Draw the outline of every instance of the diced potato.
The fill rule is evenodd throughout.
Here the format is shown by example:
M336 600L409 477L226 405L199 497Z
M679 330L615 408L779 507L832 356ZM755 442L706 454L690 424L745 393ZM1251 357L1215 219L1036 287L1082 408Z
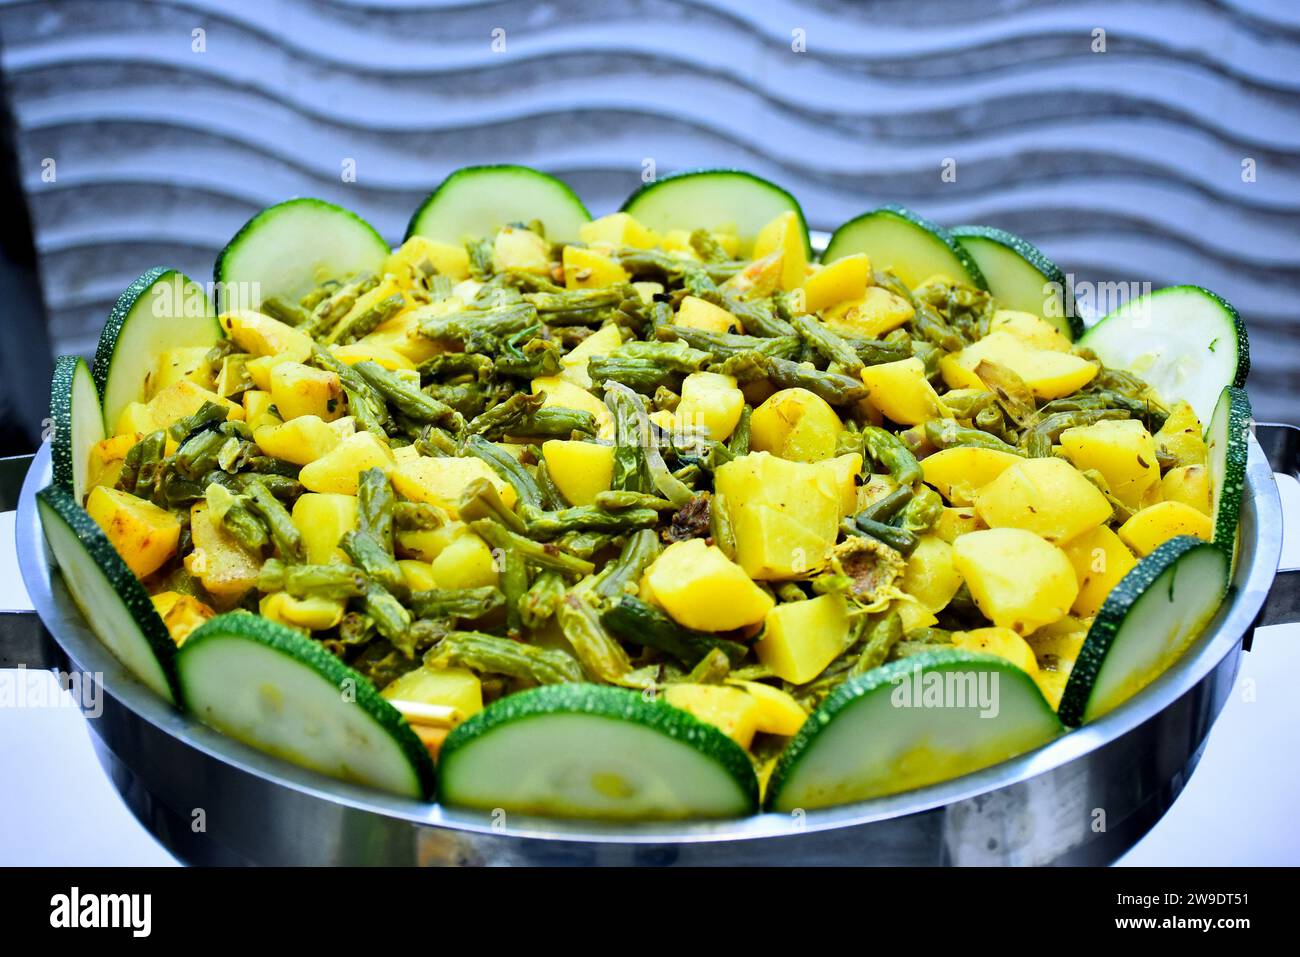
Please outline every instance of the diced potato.
M200 500L192 506L190 523L193 549L184 559L185 568L202 582L204 587L213 597L231 604L255 586L261 566L261 555L243 546L210 517L206 503Z
M1078 584L1072 565L1063 551L1029 531L1012 527L977 531L960 536L953 544L956 565L981 612L997 626L1009 628L1018 634L1025 635L1064 616L1072 606L1078 594Z
M358 503L355 494L325 493L308 492L300 495L293 505L291 518L301 534L307 562L313 564L345 563L349 560L338 544L344 534L358 527Z
M245 360L245 370L256 388L269 394L271 387L271 373L276 366L282 363L296 361L287 355L268 355Z
M952 633L952 644L959 649L972 652L988 654L1005 659L1031 676L1036 676L1039 670L1037 660L1033 650L1023 637L1008 628L1000 627L988 627L965 631L960 631Z
M758 659L779 677L794 684L803 684L818 676L844 649L848 637L849 619L846 599L838 592L802 601L788 602L777 605L767 614L764 631L754 646Z
M1176 501L1166 501L1149 506L1138 511L1121 526L1118 533L1121 540L1140 557L1145 557L1166 541L1178 535L1190 535L1210 542L1213 538L1213 524L1209 516L1186 504Z
M115 464L120 466L129 450L144 437L142 433L127 433L115 435L99 441L92 446L88 456L87 487L114 483L101 481Z
M1161 480L1154 439L1139 420L1123 420L1105 420L1090 425L1066 429L1061 433L1060 444L1065 456L1081 470L1095 470L1103 476L1113 495L1125 504L1135 508L1140 504L1144 495Z
M407 289L430 272L445 275L457 282L466 279L469 274L468 253L464 245L441 242L421 236L411 236L390 255L384 266L384 272L394 274Z
M421 363L447 350L445 344L422 336L418 333L420 313L414 310L404 310L382 324L370 333L358 340L356 344L387 350L403 356L415 364ZM421 312L428 310L436 314L439 309L450 311L464 307L455 296L423 308Z
M951 544L961 535L988 527L979 516L973 505L963 507L945 507L942 511L931 530L936 536Z
M687 296L682 299L674 321L676 325L722 333L735 333L743 331L742 323L730 312L707 301L694 296Z
M213 402L227 409L227 419L242 419L244 414L241 406L199 386L188 380L181 380L160 391L147 403L148 413L155 428L165 428L179 419L194 413L207 402Z
M359 432L345 438L329 453L303 466L299 474L299 481L310 491L356 495L359 473L374 467L390 471L396 462L391 449L371 432Z
M1075 614L1086 617L1095 615L1112 589L1136 563L1132 554L1115 532L1104 524L1078 536L1062 547L1074 568L1079 585L1079 593L1071 609Z
M805 308L810 312L819 312L843 302L860 300L865 297L867 288L872 282L871 264L866 254L859 253L844 257L817 270L804 282Z
M901 590L915 598L932 612L938 612L947 606L962 584L962 579L957 570L953 546L936 535L928 534L919 537L917 546L908 558L900 584Z
M631 278L618 261L596 250L572 246L565 246L562 254L565 288L570 289L584 289L624 284Z
M792 695L772 685L757 681L731 679L728 683L742 689L754 698L758 705L757 730L764 733L786 736L793 736L803 724L808 714Z
M422 591L432 589L436 587L434 576L429 562L412 559L400 559L397 564L402 574L403 583L412 591Z
M346 604L345 600L314 596L296 598L285 592L275 592L263 596L259 602L259 613L264 617L287 626L312 631L324 630L337 626L342 619Z
M737 426L745 405L745 398L732 376L708 372L694 372L684 378L681 389L681 399L674 415L674 421L680 427L701 426L706 429L710 438L716 441L722 441L728 438Z
M667 686L664 697L668 704L690 713L698 719L718 728L744 748L748 748L758 728L760 706L757 700L743 690L730 686L687 683L674 683Z
M954 506L973 505L976 492L997 478L1009 468L1023 462L1024 458L1009 452L973 447L955 447L938 451L921 460L925 482L935 488Z
M277 410L281 418L287 421L303 415L314 415L327 422L340 417L344 414L345 398L340 379L336 373L293 362L283 362L275 366L271 372L270 390Z
M488 545L477 534L466 532L452 539L431 562L431 571L437 587L445 589L478 588L498 585L499 571L496 559Z
M456 506L469 483L476 479L485 479L494 486L507 507L513 508L517 500L517 494L513 486L500 477L485 461L476 458L416 456L399 460L390 474L394 488L399 494L412 501L429 503L444 508L454 516Z
M757 297L770 296L780 290L784 273L784 251L779 249L769 254L754 260L742 270L723 283L723 289L737 294L743 297Z
M516 270L538 274L548 274L550 269L550 252L548 243L540 236L527 229L510 226L506 226L499 231L494 239L493 254L494 264L497 271Z
M988 360L1007 367L1018 375L1037 398L1049 400L1076 392L1094 378L1098 371L1097 365L1072 354L1031 347L1011 332L995 331L955 355L945 356L940 362L940 370L949 388L982 388L983 384L974 371L981 360Z
M629 214L624 212L616 212L582 224L579 228L579 237L581 241L590 245L601 244L617 247L626 246L643 249L652 249L659 243L659 237L651 230L644 226Z
M588 372L588 364L591 358L608 355L618 349L622 344L622 338L618 326L613 323L608 323L584 339L561 358L562 368L560 377L585 390L591 388L592 381Z
M658 244L661 249L681 257L692 259L699 259L690 242L691 231L683 229L670 229L658 237Z
M609 490L612 484L614 447L607 445L600 445L592 442L554 439L543 442L542 449L547 469L553 481L567 501L573 505L592 505L598 492Z
M905 634L915 629L931 627L937 624L938 620L936 615L926 606L919 601L899 599L891 603L890 610L899 615L902 629Z
M995 311L990 323L990 332L1009 332L1029 346L1038 349L1069 353L1072 348L1071 342L1062 335L1054 325L1041 317L1030 313L1012 310L999 309Z
M215 615L215 611L203 602L189 595L173 591L166 591L151 595L151 601L166 626L173 641L179 646L198 627Z
M187 380L205 389L214 389L213 370L207 359L209 349L205 347L182 347L162 351L159 355L157 369L146 383L146 395L151 396L177 382Z
M1062 544L1108 520L1112 514L1112 508L1105 496L1070 463L1055 457L1024 459L1008 468L975 494L975 506L981 518L992 528L1020 528L1030 531L1055 544Z
M753 411L751 418L751 447L757 451L766 451L785 459L804 462L819 462L830 458L834 455L838 439L843 430L843 423L832 407L821 397L803 388L788 388L776 392Z
M1208 469L1203 465L1189 465L1172 468L1166 473L1160 483L1160 492L1162 500L1183 502L1206 515L1212 517L1212 492Z
M305 362L312 354L313 341L307 333L262 313L250 310L237 310L220 316L219 322L231 340L244 351L255 356L284 356L288 361Z
M856 480L862 469L862 457L860 453L853 452L827 459L817 464L820 470L818 480L825 490L839 499L840 504L841 518L857 511L858 493Z
M780 278L780 288L787 291L800 288L804 281L808 263L802 218L793 211L786 211L773 219L762 228L755 239L753 258L760 259L779 250L782 254L782 264Z
M244 392L242 396L242 403L246 423L255 430L266 424L278 424L281 420L272 410L274 403L270 392L257 389L251 389Z
M707 545L702 538L671 543L644 572L657 601L673 619L689 628L711 632L732 630L762 621L773 604L772 597L755 585L740 566L728 559L716 546Z
M395 545L398 556L407 556L425 563L431 563L452 541L469 532L469 528L465 523L457 521L448 521L448 523L436 529L414 529L397 531Z
M341 442L340 435L317 415L302 415L281 424L266 424L254 429L254 440L265 454L294 464L305 465L322 457L335 449Z
M419 667L400 676L383 688L382 695L391 701L403 701L428 705L440 705L455 709L462 721L483 709L481 682L475 673L465 668L453 667L441 668Z
M605 439L612 439L614 435L614 421L608 407L592 393L558 376L534 378L531 384L534 392L543 392L546 396L542 407L560 407L589 412L595 417L598 437Z
M173 556L177 550L180 532L180 521L166 510L124 491L102 486L92 488L86 502L86 510L102 530L127 565L138 578L143 578L154 572Z
M841 496L818 479L822 465L786 461L765 452L754 452L722 465L715 473L715 488L725 503L735 536L737 561L753 579L773 579L803 577L823 567L837 536L841 512Z
M638 281L631 284L643 304L649 304L654 301L654 296L664 293L665 289L662 283L651 281Z
M363 338L353 343L335 346L331 350L334 356L342 362L351 365L363 361L372 361L386 369L409 371L416 368L411 359L389 346Z
M149 434L160 427L154 420L152 410L143 402L129 402L124 407L114 427L114 435L133 434Z
M824 318L833 329L853 335L869 338L878 338L901 326L913 318L915 311L910 302L883 287L871 285L867 287L860 299L844 302L826 311Z
M1202 426L1191 406L1186 401L1179 401L1173 407L1164 424L1154 437L1154 443L1158 452L1174 461L1177 466L1205 465L1207 461L1207 445L1203 438Z
M942 415L943 409L942 403L928 380L922 360L916 357L869 366L862 370L861 377L868 390L868 396L873 406L894 422L904 425L914 425Z

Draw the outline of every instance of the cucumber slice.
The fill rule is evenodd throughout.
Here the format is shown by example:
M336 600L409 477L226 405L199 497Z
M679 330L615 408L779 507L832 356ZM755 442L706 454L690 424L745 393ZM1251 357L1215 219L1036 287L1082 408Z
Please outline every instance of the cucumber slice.
M742 240L752 241L766 224L786 211L795 211L801 225L808 257L812 259L812 249L805 217L799 204L791 194L775 184L747 172L729 169L703 169L678 172L643 185L624 202L622 209L650 229L661 232L673 229L705 229L713 231L733 229Z
M542 221L548 239L553 242L577 241L580 227L591 219L590 213L570 186L553 176L528 167L516 165L467 166L452 173L417 208L408 225L406 238L417 235L453 244L494 235L502 226L516 222Z
M827 263L851 254L866 253L874 268L891 271L911 289L933 275L943 274L958 282L987 290L986 281L974 257L943 228L902 206L890 204L875 209L843 224L833 233L822 256L822 262Z
M84 502L90 448L105 437L105 429L98 391L89 367L81 357L62 356L57 360L51 383L52 467L54 482L72 494L75 502Z
M181 647L176 659L181 703L203 723L259 750L329 776L412 797L428 797L434 789L434 769L427 751L397 710L378 693L372 684L308 637L264 618L239 611L214 617L194 631Z
M547 686L505 697L453 730L442 746L439 764L441 799L450 804L536 815L627 820L736 817L752 812L757 805L757 782L748 755L720 730L666 704L647 701L637 692L608 686L570 684Z
M786 813L867 799L920 787L983 768L1038 747L1061 733L1061 724L1031 677L1003 658L954 650L943 650L917 655L882 666L839 686L799 730L780 757L768 787L767 807Z
M1213 499L1212 512L1214 523L1213 541L1232 557L1235 553L1248 454L1248 441L1253 419L1251 407L1245 391L1234 386L1226 386L1220 396L1206 431L1207 457Z
M1161 289L1125 303L1086 332L1078 344L1089 349L1108 366L1127 370L1144 379L1165 401L1184 400L1190 403L1202 423L1208 421L1225 385L1244 386L1249 369L1249 345L1246 330L1236 310L1222 298L1199 286L1183 285Z
M1076 725L1107 713L1147 685L1174 661L1216 612L1228 585L1229 562L1224 549L1190 536L1180 536L1165 542L1143 559L1114 586L1094 619L1064 690L1059 709L1061 720L1068 725Z
M101 641L141 682L171 703L175 701L175 645L140 581L135 577L104 534L67 489L54 484L37 492L37 505L45 535L65 583L89 627Z
M995 227L966 225L951 228L948 233L973 257L993 296L1005 308L1039 315L1051 322L1072 342L1083 334L1084 326L1075 306L1065 275L1057 265L1032 244L1018 236Z
M220 253L213 268L221 312L239 308L256 308L262 300L276 295L295 302L325 280L381 272L391 249L370 224L349 210L316 198L299 198L273 205L256 214L239 230Z
M131 283L117 300L101 332L93 364L93 376L99 388L106 434L112 435L118 418L128 403L144 400L161 352L173 348L211 346L224 336L213 308L201 286L178 271L164 267L153 267Z

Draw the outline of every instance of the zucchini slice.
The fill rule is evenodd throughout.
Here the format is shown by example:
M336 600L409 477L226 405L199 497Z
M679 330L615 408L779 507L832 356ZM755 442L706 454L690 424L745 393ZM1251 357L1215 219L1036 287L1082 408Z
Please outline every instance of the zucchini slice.
M308 637L269 620L241 611L214 617L194 631L183 644L176 658L181 704L203 723L256 749L332 777L415 798L429 797L434 788L434 770L429 754L399 712L364 678Z
M175 702L175 645L145 590L100 529L66 488L54 484L37 492L37 505L45 535L66 585L92 632L140 681L169 702Z
M1226 386L1220 396L1206 430L1207 458L1212 494L1213 541L1232 557L1235 553L1248 454L1248 440L1253 418L1250 404L1245 391L1234 386Z
M316 198L297 198L268 207L252 217L233 237L217 257L214 272L220 309L224 313L236 308L256 308L262 300L276 295L295 302L324 280L352 276L362 272L380 273L391 250L372 225L350 210Z
M1224 386L1244 386L1249 369L1249 345L1246 329L1234 307L1216 294L1198 286L1183 285L1161 289L1129 301L1102 319L1079 339L1079 345L1089 349L1108 366L1125 369L1143 378L1164 399L1189 401L1201 422L1208 421Z
M785 813L852 802L918 788L995 764L1044 744L1063 732L1062 725L1030 676L1003 658L954 650L937 650L887 664L840 685L805 723L780 756L768 787L767 808Z
M1181 536L1168 540L1143 559L1114 586L1094 619L1065 687L1058 712L1063 722L1071 726L1100 717L1140 691L1172 663L1215 613L1228 586L1229 560L1223 549L1191 536Z
M958 282L982 289L989 287L974 257L942 227L902 206L889 204L866 213L841 225L832 235L822 256L822 262L827 263L851 254L865 253L874 268L891 271L911 289L933 275L943 274Z
M1020 237L995 227L972 225L951 227L949 233L974 259L992 294L1004 308L1040 315L1051 322L1072 342L1080 337L1084 329L1064 274L1057 265L1032 244Z
M154 266L131 283L117 300L100 334L92 371L100 392L105 432L111 436L122 410L131 402L145 401L150 379L156 374L159 355L162 351L175 348L211 346L224 336L212 305L199 284L174 269Z
M668 704L648 701L635 691L585 683L546 686L504 697L453 730L441 747L439 766L441 798L447 804L549 816L632 820L736 817L750 813L757 807L758 784L748 755L721 731Z
M98 391L89 367L81 357L61 356L57 360L51 383L52 465L54 482L72 494L74 502L84 502L91 446L105 438L105 429Z
M491 236L508 223L540 221L550 242L577 241L581 224L591 221L590 213L570 186L549 174L521 165L467 166L450 174L418 207L410 220L405 238L418 236L453 244Z
M800 205L790 193L773 183L749 173L731 169L702 169L677 172L643 185L626 200L621 209L652 230L663 232L673 229L693 230L699 228L715 231L733 229L742 240L752 242L763 227L776 217L788 211L796 212L803 233L806 252L810 261L813 255L805 216Z

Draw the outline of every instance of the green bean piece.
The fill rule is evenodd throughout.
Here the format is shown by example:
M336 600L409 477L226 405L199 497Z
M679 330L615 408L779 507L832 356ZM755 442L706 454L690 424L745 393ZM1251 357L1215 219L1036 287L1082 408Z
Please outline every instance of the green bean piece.
M977 429L963 427L955 419L931 419L924 424L924 434L927 440L940 449L956 447L973 447L990 449L1023 456L1024 452L994 436Z
M504 339L539 322L538 312L530 303L521 301L483 309L471 308L451 313L445 313L425 307L415 310L417 328L422 335L429 339L458 341L463 343L466 352L496 352Z
M557 292L524 293L524 300L535 308L538 315L549 325L595 325L604 321L610 311L616 308L626 299L637 294L629 287L618 285L585 289L566 290Z
M448 518L445 512L430 504L405 501L396 501L393 505L393 517L397 529L405 531L418 530L434 530L447 524Z
M345 533L340 540L339 545L356 566L364 570L366 574L390 591L405 592L405 580L400 567L395 559L372 535L354 530Z
M1046 457L1050 455L1052 446L1066 429L1091 425L1103 420L1120 420L1130 417L1127 411L1115 409L1082 409L1075 411L1055 412L1036 422L1022 437L1022 447L1034 457Z
M911 485L901 485L884 496L874 501L858 512L859 516L878 522L887 523L911 501L914 493Z
M774 356L766 358L767 371L773 384L783 388L802 388L814 393L833 406L844 406L854 404L867 396L867 388L860 379L828 371L821 371L811 366Z
M798 354L802 340L794 335L765 338L756 336L717 332L676 325L656 326L655 334L659 341L682 341L697 350L709 353L717 360L730 358L745 353L754 353L761 356L789 358Z
M812 315L797 315L792 320L792 325L805 342L829 362L838 364L846 374L856 377L865 366L856 350L833 330Z
M584 681L582 666L574 657L562 649L537 647L497 636L471 631L454 631L449 633L428 652L424 659L425 667L440 668L456 666L468 668L481 673L501 674L539 684L553 684Z
M702 261L709 263L725 262L729 258L718 242L709 231L702 229L696 229L690 233L689 242L692 248Z
M520 514L525 520L528 535L534 539L549 540L572 531L588 531L612 533L652 527L658 524L658 513L655 509L631 508L609 511L596 506L575 506L548 513L537 509L520 508Z
M871 457L875 461L888 471L893 479L901 485L909 486L924 479L924 472L916 457L900 438L882 428L875 426L867 426L862 429L862 436L864 447Z
M916 641L905 639L896 643L891 650L888 660L893 661L903 659L917 655L930 653L938 649L953 647L950 643L933 643L926 641Z
M226 420L228 413L227 407L209 400L204 402L194 413L179 418L167 428L167 434L175 441L183 444L186 439L195 432L212 423L220 423Z
M630 491L646 493L650 491L650 483L645 464L643 450L648 443L634 394L626 388L608 388L604 399L611 411L615 426L615 448L613 456L613 474L611 488L615 490Z
M277 295L263 299L258 308L260 312L288 325L296 327L309 327L312 323L313 318L311 312L306 308Z
M606 631L596 610L587 600L585 590L577 586L567 593L556 611L557 622L584 669L594 680L625 686L633 669L627 654L617 640Z
M457 503L456 509L461 521L470 522L481 519L499 523L514 532L523 534L526 530L526 524L513 509L506 505L495 485L485 478L475 478L467 484Z
M248 509L256 514L266 526L272 540L283 559L292 562L303 562L302 534L293 522L290 513L265 485L258 483L251 483L246 491Z
M929 626L909 629L904 636L906 640L917 643L923 643L933 645L951 644L952 633L945 629Z
M648 509L659 511L669 510L675 508L673 503L661 497L648 493L608 490L596 493L593 503L599 509L614 511L637 508Z
M264 562L258 576L257 588L263 592L285 591L295 598L316 597L330 599L343 599L363 596L369 584L364 573L354 566L343 564L317 565L292 565L272 557Z
M691 670L680 679L682 683L703 684L720 684L729 676L731 669L730 662L726 654L717 648L712 648L695 665Z
M374 537L389 554L393 554L394 528L396 497L387 474L377 467L362 471L358 477L358 530Z
M330 344L347 344L363 337L395 315L405 306L405 299L401 293L394 293L363 309L353 308L342 320L337 323L325 341Z
M591 574L594 570L593 563L565 552L554 544L544 544L518 534L490 519L478 519L470 522L471 528L484 539L493 550L515 551L526 561L542 569L554 570L568 576L582 576Z
M494 369L494 363L491 357L475 353L448 352L436 355L426 360L417 367L422 376L447 377L471 375L478 381L485 382L489 380Z
M914 534L919 535L929 531L942 514L945 503L937 491L925 485L919 485L908 502L899 513L900 518L899 527Z
M1021 377L1013 370L998 363L983 359L977 365L974 371L984 384L996 397L998 403L1007 416L1021 428L1031 426L1037 417L1036 404L1032 393Z
M428 619L449 618L477 619L504 605L505 597L501 590L492 585L473 588L447 589L432 589L411 592L408 603L417 616Z
M945 394L941 397L944 404L956 419L972 419L981 411L997 403L997 398L992 392L986 391L972 393L968 395L957 395L951 392Z
M710 535L714 544L730 559L735 560L737 544L729 510L723 495L715 491L710 501Z
M376 363L368 360L356 363L352 366L370 386L404 414L419 422L427 422L460 431L464 426L463 417L453 409L403 381Z
M747 402L742 409L741 417L726 444L729 452L735 457L740 457L749 453L751 442L751 432L752 408Z
M413 636L408 633L412 620L410 613L394 595L377 582L371 580L362 599L364 612L373 621L376 631L409 657L414 657L415 652Z
M687 668L693 667L710 652L721 652L731 667L737 666L746 657L748 650L744 644L685 628L654 607L630 594L623 594L600 617L606 628L619 638L631 644L653 648L671 656Z
M502 479L513 487L520 503L540 510L543 505L543 496L535 479L513 455L479 435L470 435L465 442L465 451L483 461Z
M859 534L874 538L905 556L910 555L915 549L919 541L918 536L910 531L870 519L857 516L852 523L845 521L841 527L848 534Z
M246 549L258 553L270 540L265 526L246 506L247 499L243 496L234 494L222 485L213 482L206 487L204 494L210 517Z
M635 591L646 568L658 557L660 550L658 536L653 528L646 528L628 535L617 559L608 563L598 576L594 588L597 595L606 600L618 599Z
M532 584L524 594L518 604L519 612L524 626L529 629L539 629L555 615L568 590L562 576L555 572L545 571L537 575Z

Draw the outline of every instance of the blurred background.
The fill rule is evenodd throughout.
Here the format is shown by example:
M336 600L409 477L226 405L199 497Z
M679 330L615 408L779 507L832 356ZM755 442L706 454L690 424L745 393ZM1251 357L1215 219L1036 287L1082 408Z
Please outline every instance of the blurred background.
M883 201L901 202L940 222L996 224L1033 240L1080 282L1200 283L1229 298L1247 319L1252 341L1251 395L1259 418L1300 422L1300 34L1300 3L1280 0L1087 0L880 0L876 2L710 0L0 0L0 80L3 84L3 259L0 269L0 452L33 447L45 415L51 354L91 354L107 312L123 287L146 267L166 263L205 282L221 245L259 208L294 195L316 195L354 208L396 244L417 202L450 171L465 164L519 161L567 178L596 215L614 210L647 172L720 165L750 169L787 187L802 201L812 227L826 229Z

